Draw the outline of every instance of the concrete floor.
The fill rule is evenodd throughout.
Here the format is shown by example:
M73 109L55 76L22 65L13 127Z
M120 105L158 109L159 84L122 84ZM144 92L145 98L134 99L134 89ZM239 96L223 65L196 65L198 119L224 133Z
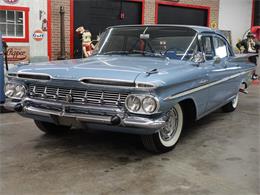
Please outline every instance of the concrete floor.
M239 108L233 113L223 114L220 110L201 120L191 128L186 130L174 151L161 155L154 155L145 151L141 144L138 136L103 132L93 132L89 130L74 130L68 135L61 137L49 137L38 131L32 121L21 117L14 113L0 114L0 194L7 195L23 194L28 195L45 194L66 194L70 195L79 194L112 194L151 194L204 195L208 194L225 195L251 195L260 194L259 187L259 155L260 109L259 111L260 85L251 87L249 95L241 95Z

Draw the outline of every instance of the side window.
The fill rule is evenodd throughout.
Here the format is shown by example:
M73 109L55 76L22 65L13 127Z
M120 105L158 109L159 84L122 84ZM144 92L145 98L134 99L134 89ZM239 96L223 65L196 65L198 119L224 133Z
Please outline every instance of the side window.
M212 41L212 37L210 36L203 36L201 40L202 40L202 46L205 53L205 56L206 60L213 60L214 54L214 52L212 43L211 39Z
M226 51L228 51L225 43L223 40L217 37L214 37L213 39L215 52L216 56L221 57L219 58L224 58L228 56L228 52Z

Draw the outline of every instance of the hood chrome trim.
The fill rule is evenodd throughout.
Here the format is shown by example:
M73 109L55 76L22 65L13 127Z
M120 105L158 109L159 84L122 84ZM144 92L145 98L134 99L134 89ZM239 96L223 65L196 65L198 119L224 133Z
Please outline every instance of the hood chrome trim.
M80 81L81 82L85 84L96 85L110 86L127 87L135 87L135 83L133 82L131 82L123 80L117 80L107 79L93 78L89 78L85 77L87 78L81 78Z
M10 73L9 72L8 77L13 77L29 80L42 80L47 81L52 79L52 78L49 74L39 73L31 73L23 72L19 73L19 72L17 73Z
M112 87L129 88L137 88L150 89L155 88L155 86L149 83L137 83L124 80L117 79L113 79L97 78L88 77L84 77L78 80L80 81L80 82L87 85L94 85L105 86Z

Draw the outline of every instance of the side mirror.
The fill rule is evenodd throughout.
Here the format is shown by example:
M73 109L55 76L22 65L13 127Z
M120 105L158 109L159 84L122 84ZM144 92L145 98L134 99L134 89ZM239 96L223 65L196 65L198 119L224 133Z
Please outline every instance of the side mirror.
M192 57L191 61L196 62L194 63L199 64L205 62L205 56L203 52L199 52L195 53Z
M219 64L221 62L221 58L218 56L216 56L212 59L214 60L214 64Z

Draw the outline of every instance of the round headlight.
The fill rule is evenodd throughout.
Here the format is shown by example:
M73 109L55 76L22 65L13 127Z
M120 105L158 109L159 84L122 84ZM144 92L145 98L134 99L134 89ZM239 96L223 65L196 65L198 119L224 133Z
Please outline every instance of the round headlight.
M25 95L26 91L25 87L21 85L17 85L15 88L15 92L13 96L13 97L17 98L21 98Z
M15 88L16 86L12 83L7 83L5 87L5 96L10 98L11 97L13 96L15 92Z
M128 97L126 101L126 105L129 110L135 112L137 112L141 107L141 100L137 97L133 95L132 95Z
M5 96L9 98L20 98L24 97L25 93L26 95L26 90L24 86L20 84L14 83L7 83L5 87Z
M142 107L144 111L148 113L152 113L156 110L157 106L156 100L152 97L145 97L142 102Z

